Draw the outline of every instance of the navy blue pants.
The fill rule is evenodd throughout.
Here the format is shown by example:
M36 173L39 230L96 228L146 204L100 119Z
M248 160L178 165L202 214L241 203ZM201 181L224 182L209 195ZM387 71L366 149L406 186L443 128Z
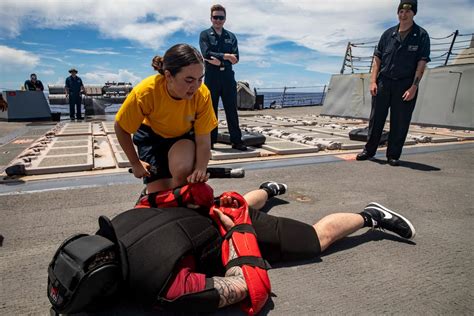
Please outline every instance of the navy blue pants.
M390 108L390 128L386 158L399 159L401 155L402 150L408 131L412 115L416 102L417 95L410 101L403 101L402 96L411 86L413 82L413 78L409 78L397 80L393 80L380 75L377 81L378 91L376 96L372 98L372 106L369 123L368 140L365 146L365 150L369 156L375 155L383 130L384 125Z
M76 115L77 120L82 118L81 112L81 108L82 98L80 94L70 94L69 97L69 110L70 118L73 119L74 119Z
M231 143L236 144L242 143L242 136L239 123L237 108L237 87L234 75L234 71L230 69L225 69L224 71L220 71L218 67L206 67L205 83L211 92L212 104L217 118L218 112L219 97L221 97L226 117ZM217 142L218 127L216 127L211 133L211 143L213 144Z
M144 161L157 168L157 172L153 173L150 177L144 177L143 179L144 185L160 179L173 178L169 169L168 153L172 146L178 141L182 139L187 139L195 141L194 131L190 131L183 135L175 138L165 138L155 133L152 128L144 124L142 124L133 136L133 143L137 146L139 158L140 160Z

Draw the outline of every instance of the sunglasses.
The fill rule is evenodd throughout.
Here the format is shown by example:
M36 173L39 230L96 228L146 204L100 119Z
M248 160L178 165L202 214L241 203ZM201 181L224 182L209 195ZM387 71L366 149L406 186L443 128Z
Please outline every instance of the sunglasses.
M219 16L215 15L217 16L212 16L212 19L217 20L221 20L221 21L225 20L225 16Z

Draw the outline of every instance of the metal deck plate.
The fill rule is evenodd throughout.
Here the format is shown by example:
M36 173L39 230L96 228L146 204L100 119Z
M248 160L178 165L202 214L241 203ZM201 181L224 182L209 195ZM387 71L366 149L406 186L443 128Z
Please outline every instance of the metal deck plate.
M78 140L72 141L56 141L53 145L53 147L57 148L62 147L69 147L82 146L86 146L90 145L90 137L89 135L89 139ZM83 138L86 137L85 134ZM60 139L59 137L58 139Z
M51 148L47 154L51 156L52 155L56 156L61 155L82 154L89 151L87 147L64 147L62 148Z
M68 142L73 141L80 141L84 140L84 136L82 135L73 136L75 135L57 135L57 141L64 141Z
M311 130L315 132L320 133L331 135L334 135L342 137L348 137L348 133L353 129L342 130L329 127L322 127L318 126L311 129Z
M26 169L26 174L30 175L77 171L92 170L93 166L92 136L82 136L82 140L78 141L68 141L64 138L58 137L53 138L49 143L44 146L36 156L31 157L31 161L25 165Z
M123 168L127 167L131 167L131 165L125 153L123 152L114 152L114 156L116 160L118 167Z
M87 155L72 155L68 156L48 156L43 158L38 165L37 169L46 168L44 167L54 168L58 167L63 168L73 165L82 165L87 164L88 160L89 160ZM36 168L28 168L28 173L31 175ZM88 170L86 168L82 169L80 170Z
M128 159L120 146L115 134L113 121L87 122L59 123L53 125L36 127L6 144L0 147L0 168L9 164L23 164L28 175L114 168L123 168L131 166ZM350 150L363 149L365 142L353 141L349 139L349 131L355 128L366 127L368 122L362 120L324 117L314 115L285 117L255 115L242 117L240 121L243 131L254 132L261 131L266 138L266 142L259 149L250 147L248 151L238 151L225 144L216 144L216 149L211 152L213 163L221 160L240 159L281 155L317 153L324 150L327 154L332 150ZM415 145L419 142L427 142L419 137L424 136L432 143L443 143L474 139L474 131L452 130L447 128L425 127L413 125L410 129L405 145ZM222 116L220 123L219 131L224 131L228 129ZM47 137L38 138L45 133L49 133ZM389 130L388 122L384 129ZM19 158L20 153L25 157Z
M428 135L433 139L431 139L431 143L437 143L452 142L456 142L460 139L456 136L449 136L445 135L431 134L432 135ZM423 133L411 133L409 134L416 135L427 135ZM404 143L407 144L407 142Z
M57 135L91 135L92 133L92 123L91 123L85 122L87 123L67 123L61 128L62 129L55 134Z
M270 136L264 136L266 137L265 144L271 143L275 143L276 142L278 143L281 142L285 141L280 138L278 138Z
M123 151L118 142L118 140L115 134L109 134L108 133L107 138L109 145L110 143L111 151L114 157L118 167L121 168L130 167L131 165L126 155Z
M365 146L365 142L355 141L348 139L341 138L337 139L334 139L341 142L341 148L342 150L346 150L363 149Z
M94 136L104 136L108 133L106 133L102 124L92 124L92 132Z
M267 124L260 122L247 120L243 122L241 122L239 121L241 127L270 127L273 125L269 124Z
M259 157L260 155L260 151L252 147L246 147L249 149L246 151L241 151L231 148L231 146L223 144L215 144L215 149L211 151L211 158L213 161L218 160L225 160L242 158L246 158Z
M114 126L115 122L101 122L102 127L105 133L108 134L113 134L115 133Z
M429 127L411 126L409 130L409 133L416 133L429 134L430 136L435 135L446 136L457 137L459 141L466 140L474 140L474 131L468 130L453 130L446 128Z
M29 175L50 174L54 173L71 172L83 171L92 170L93 164L92 155L73 155L66 157L51 157L45 158L36 166L26 168L26 174Z
M262 124L267 125L279 127L289 127L294 126L299 124L293 122L289 122L274 120L256 119L255 121ZM301 123L300 125L302 125Z
M262 145L262 148L273 152L279 154L288 154L309 153L315 153L319 151L319 147L310 146L302 144L291 142L286 142L282 141L284 142L274 142L267 144Z
M107 137L105 136L95 137L94 138L94 169L99 169L116 168L116 161Z

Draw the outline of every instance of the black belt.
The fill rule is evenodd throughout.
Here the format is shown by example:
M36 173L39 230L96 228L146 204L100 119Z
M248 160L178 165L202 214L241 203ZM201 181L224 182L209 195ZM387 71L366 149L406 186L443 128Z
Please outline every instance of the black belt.
M386 79L392 80L395 81L407 80L414 77L414 74L412 77L408 77L410 76L400 78L396 77L391 77L385 74L382 74L381 72L380 76Z
M209 70L215 71L219 71L232 70L232 66L220 66L210 65L206 65L206 69Z

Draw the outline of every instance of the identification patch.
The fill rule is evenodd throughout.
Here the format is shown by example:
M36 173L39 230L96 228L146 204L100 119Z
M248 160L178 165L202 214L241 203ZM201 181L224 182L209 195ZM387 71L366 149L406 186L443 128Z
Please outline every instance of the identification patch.
M418 49L418 45L408 45L408 51L417 51Z
M55 302L57 302L59 294L58 288L52 287L51 287L50 291L50 295L51 299Z
M227 44L232 44L233 42L233 40L231 39L226 39L223 41Z

